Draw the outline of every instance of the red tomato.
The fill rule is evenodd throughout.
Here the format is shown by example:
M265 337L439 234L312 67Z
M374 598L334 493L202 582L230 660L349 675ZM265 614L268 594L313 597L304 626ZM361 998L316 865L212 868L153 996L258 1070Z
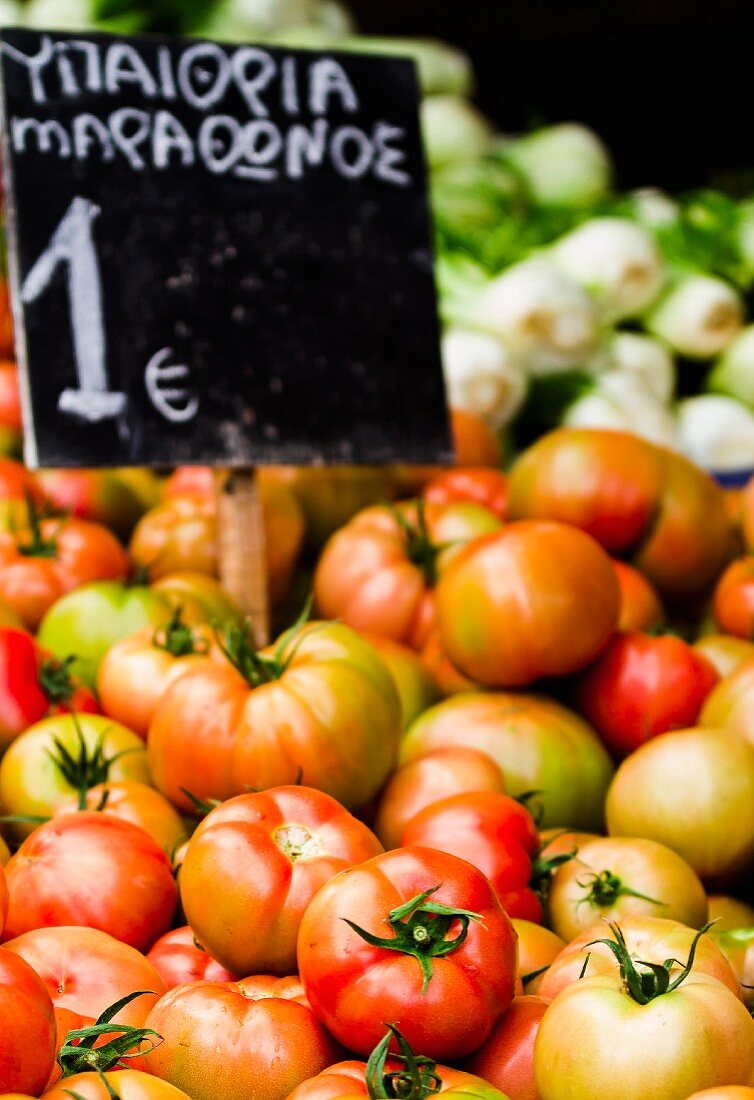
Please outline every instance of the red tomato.
M465 861L431 849L405 848L382 854L335 876L317 893L304 914L298 940L299 973L312 1008L338 1040L359 1053L368 1053L382 1037L385 1020L395 1024L413 1047L433 1058L459 1058L480 1046L512 999L516 974L516 935L487 878Z
M282 636L275 645L257 653L243 631L228 636L236 667L227 662L183 675L169 690L156 711L148 736L149 759L155 785L180 809L192 813L195 807L184 791L203 799L226 799L251 788L263 789L297 782L323 790L351 809L363 806L379 791L393 766L401 731L401 705L390 675L372 648L351 629L337 623L312 623Z
M20 396L17 367L13 361L3 359L0 363L0 453L8 456L20 454L22 447L22 428Z
M326 618L336 618L359 630L379 634L420 649L434 624L433 591L442 570L464 542L500 527L500 520L487 509L473 503L429 504L405 502L394 506L376 506L362 511L328 541L316 567L314 585L317 606Z
M35 1096L42 1091L52 1068L55 1055L55 1023L52 1003L42 980L26 962L7 950L0 948L0 1077L0 1091L30 1093Z
M197 941L191 928L187 925L165 933L149 950L147 957L159 973L167 990L177 986L204 980L219 982L230 982L235 980L235 976L214 959Z
M0 628L0 753L24 730L52 714L71 712L99 713L99 707L93 693L72 675L67 661L60 662L48 656L26 632L9 628Z
M86 521L74 519L47 519L40 522L33 520L29 527L13 531L0 531L0 594L20 615L29 629L36 629L47 610L63 595L89 582L122 579L127 576L129 567L127 555L114 535L106 527Z
M5 944L5 949L24 960L40 976L52 1000L57 1024L57 1047L71 1029L89 1026L109 1007L135 991L144 990L143 995L132 1000L114 1016L114 1023L142 1028L151 1007L166 990L163 981L154 966L138 951L95 929L72 927L52 927L32 930ZM54 1081L61 1073L56 1066L51 1077Z
M507 519L508 491L507 477L501 471L488 467L473 467L467 466L449 469L438 474L423 487L422 496L426 501L443 504L458 501L472 501L487 508L502 520Z
M669 730L694 725L707 697L718 681L718 674L710 662L680 638L669 634L653 636L639 632L617 634L595 662L581 674L576 683L575 696L578 708L600 735L611 752L621 759L649 739Z
M401 846L433 848L466 860L485 874L494 887L501 904L509 916L542 922L542 904L531 884L533 873L532 863L540 847L539 834L531 816L522 804L505 794L492 791L476 791L452 795L428 806L410 819L401 837Z
M5 869L9 893L9 909L4 935L9 939L35 928L73 925L98 928L143 951L169 928L177 900L169 859L152 838L141 829L123 820L89 811L60 816L40 826L23 843Z
M488 686L523 686L543 677L566 675L582 669L601 650L617 626L620 601L619 585L610 558L591 537L562 523L527 521L509 525L498 532L475 540L459 551L441 573L436 594L437 616L442 642L452 662L466 675Z
M121 1100L190 1100L185 1093L152 1075L133 1068L108 1071L102 1075L92 1072L77 1073L67 1078L58 1085L44 1093L44 1100L71 1100L71 1092L85 1100L112 1100L113 1094Z
M70 798L54 809L54 817L73 813L80 808L94 810L105 816L111 816L128 822L143 829L161 848L169 858L187 838L187 825L167 799L152 787L142 782L124 780L119 782L111 781L89 788L83 806L80 794Z
M485 1042L463 1065L468 1071L485 1079L502 1091L512 1100L540 1100L534 1077L534 1045L540 1024L549 1002L539 996L521 996L514 999Z
M721 576L714 591L713 604L714 615L718 626L724 632L746 640L754 640L754 556L748 555L731 563Z
M8 903L8 891L2 864L0 864L0 936L2 933L7 915Z
M295 1002L309 1007L303 985L298 977L294 975L279 977L272 975L253 975L236 982L237 986L246 997L252 999L260 999L272 997L295 1001Z
M287 786L239 796L215 808L200 824L189 843L181 869L181 900L190 926L206 949L231 971L239 974L272 973L284 975L296 973L296 938L303 913L317 890L339 870L358 864L382 851L382 846L372 832L325 793L305 787Z
M184 1090L195 1100L236 1100L240 1096L252 1096L257 1100L284 1100L299 1083L324 1069L339 1057L338 1047L308 1007L289 999L274 997L250 998L235 984L204 981L178 987L170 991L157 1003L148 1017L147 1024L163 1037L163 1042L146 1055L145 1062L150 1072Z
M457 463L461 467L478 466L501 467L503 460L503 451L499 438L486 424L482 419L464 410L450 409L451 427Z
M7 278L3 275L0 279L0 353L3 357L12 359L15 354L13 319L10 301Z
M619 582L621 594L621 603L618 629L622 631L645 630L655 629L663 624L665 615L660 599L653 587L640 571L620 560L613 559L613 564Z
M153 472L145 469L124 470L114 469L43 469L36 474L46 496L56 511L109 526L120 538L127 538L142 513L155 504L159 494L159 485Z
M473 748L466 748L459 745L431 752L397 769L381 793L375 817L374 830L387 850L398 847L406 824L420 811L446 797L464 792L489 791L505 792L503 772L490 756Z

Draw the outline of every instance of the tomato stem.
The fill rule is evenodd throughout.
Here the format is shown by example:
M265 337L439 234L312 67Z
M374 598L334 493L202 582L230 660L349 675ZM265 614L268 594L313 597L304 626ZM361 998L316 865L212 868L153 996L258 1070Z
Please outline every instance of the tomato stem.
M52 537L46 538L42 535L40 512L30 492L26 490L24 495L27 509L27 531L17 533L16 544L19 554L25 557L52 558L57 557L57 543L56 538L58 527ZM59 527L66 520L62 517ZM24 541L19 540L23 533Z
M685 966L681 964L676 959L670 958L659 964L641 960L634 961L631 956L621 929L617 924L609 922L609 926L614 938L591 941L587 946L603 944L609 948L618 962L621 976L626 992L638 1004L645 1005L660 996L674 991L686 980L692 969L696 950L701 936L707 932L714 922L706 923L694 936ZM671 982L671 972L674 965L683 966L680 972Z
M124 749L110 756L106 754L104 745L105 731L101 733L92 750L87 746L77 715L71 714L78 742L78 751L75 755L66 746L60 738L53 738L54 749L46 749L47 754L61 773L66 782L78 792L78 807L81 811L87 808L87 792L93 787L106 783L109 778L110 770L117 760L126 755L139 751L138 747Z
M103 1072L123 1064L124 1060L139 1057L142 1041L150 1041L152 1050L162 1041L162 1036L151 1028L139 1028L121 1023L113 1024L113 1019L119 1011L140 996L149 995L151 991L137 991L126 996L106 1009L91 1026L68 1032L58 1053L57 1060L64 1078L83 1072ZM114 1036L110 1041L98 1046L94 1046L100 1038L108 1035Z
M60 662L53 658L46 659L40 666L38 679L40 687L48 700L51 704L60 704L68 702L76 689L70 668L77 657L70 655Z
M409 1043L395 1025L389 1024L387 1033L373 1051L368 1060L365 1074L368 1096L373 1100L421 1100L440 1091L443 1083L436 1071L436 1061L426 1057L415 1055ZM400 1051L392 1057L401 1063L400 1069L389 1071L385 1068L390 1046L394 1039Z
M580 899L579 905L587 901L593 907L601 909L608 909L613 907L621 897L627 896L639 898L657 906L665 906L666 903L634 890L623 882L620 877L608 870L600 872L592 872L576 882L582 888L589 888L588 892L584 898Z
M209 651L209 645L205 639L197 638L191 626L182 619L182 606L178 605L168 621L156 629L152 637L152 645L167 652L175 658L197 654L203 655Z
M427 899L443 885L439 884L424 891L389 913L388 920L394 936L384 938L373 935L346 918L345 922L371 946L413 955L420 964L423 976L422 995L425 994L432 975L432 958L445 956L460 946L467 938L470 922L482 923L481 915L468 910L452 908ZM455 921L460 923L460 930L457 936L451 939L445 938Z

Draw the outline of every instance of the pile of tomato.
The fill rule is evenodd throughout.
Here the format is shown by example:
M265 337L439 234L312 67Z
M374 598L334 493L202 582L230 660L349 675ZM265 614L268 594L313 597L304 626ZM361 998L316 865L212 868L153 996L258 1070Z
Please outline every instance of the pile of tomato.
M498 1100L676 1100L754 1097L754 488L728 493L679 455L621 433L562 429L537 441L503 472L495 440L468 417L454 418L460 464L452 469L264 470L260 474L274 640L263 648L219 581L213 472L185 467L162 479L145 470L31 472L11 456L0 459L0 1096L86 1100L333 1100L364 1097L421 1100L438 1092ZM7 407L0 407L5 453L18 443L17 388L9 361Z

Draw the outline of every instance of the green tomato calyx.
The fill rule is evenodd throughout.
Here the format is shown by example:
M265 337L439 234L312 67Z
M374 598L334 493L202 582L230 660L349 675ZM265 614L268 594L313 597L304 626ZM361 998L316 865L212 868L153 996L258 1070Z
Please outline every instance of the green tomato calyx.
M665 906L666 903L634 890L623 882L620 877L608 870L600 872L593 872L578 880L577 885L588 892L580 899L579 905L587 901L593 908L604 909L610 909L617 903L620 898L628 896L637 898L658 906Z
M139 747L127 748L108 757L104 744L106 731L102 732L91 749L87 744L76 714L71 714L78 742L78 752L70 751L60 738L53 738L53 748L47 750L47 754L60 772L67 784L78 792L78 807L81 811L87 808L87 793L93 787L99 786L108 782L110 770L117 760L126 755L139 751Z
M75 655L70 655L61 662L52 657L43 661L39 670L39 684L44 694L50 703L54 705L65 704L70 700L76 689L71 672L71 666L76 659Z
M618 962L625 990L633 1001L641 1005L646 1005L658 997L674 991L685 981L691 972L697 947L701 936L707 932L714 922L706 923L694 936L685 965L673 958L666 959L662 964L632 959L622 931L616 923L608 922L614 938L591 941L587 946L603 944L610 949ZM682 966L681 970L671 982L671 974L674 966Z
M179 604L175 609L168 621L156 629L152 637L152 645L156 648L164 650L172 656L176 658L192 655L206 655L210 649L206 640L196 636L190 625L185 622L182 617L182 608Z
M459 947L466 939L471 921L483 924L481 915L464 909L453 908L428 900L443 884L438 885L424 891L389 913L387 920L395 935L383 938L373 935L346 918L345 922L363 939L372 946L415 956L420 965L423 976L422 995L425 994L432 975L432 958L445 956ZM451 927L457 921L461 928L453 939L446 938Z
M126 996L105 1010L93 1024L87 1027L69 1031L58 1053L57 1060L64 1078L83 1072L96 1072L101 1074L118 1066L127 1067L126 1060L137 1057L142 1053L141 1046L144 1041L148 1041L153 1049L162 1042L162 1036L152 1029L135 1027L121 1023L113 1023L113 1018L132 1001L141 996L148 995L151 991L137 991ZM100 1037L113 1036L108 1042L95 1046Z
M370 1055L366 1069L366 1083L370 1100L422 1100L441 1091L442 1082L436 1071L436 1061L426 1057L415 1055L409 1043L395 1025L389 1025L387 1033ZM399 1052L390 1056L400 1067L389 1071L386 1067L390 1046L394 1039Z
M302 643L311 631L302 631L310 617L314 598L310 596L295 623L280 636L271 655L258 650L252 635L252 624L248 619L242 624L228 623L220 630L214 629L218 644L225 657L252 688L280 679L293 661ZM329 624L324 623L313 627L313 631Z

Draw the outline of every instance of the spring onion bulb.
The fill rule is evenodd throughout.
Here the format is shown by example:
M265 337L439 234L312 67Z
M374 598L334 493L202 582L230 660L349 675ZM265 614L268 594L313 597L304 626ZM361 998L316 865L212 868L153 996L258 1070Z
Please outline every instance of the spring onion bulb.
M593 428L627 431L660 445L672 448L676 447L676 433L673 415L655 396L638 376L616 371L609 371L595 379L592 391L577 399L565 412L562 422L566 427Z
M361 53L373 53L388 56L409 56L417 65L420 86L424 95L449 94L468 97L474 90L474 76L470 58L465 52L446 42L430 38L396 38L373 36L353 36L338 42L338 48Z
M636 316L645 310L656 297L664 280L665 273L663 260L653 238L647 230L625 218L605 217L591 219L564 236L552 248L553 259L569 276L591 293L605 322L612 322Z
M754 410L754 325L747 325L725 350L723 354L713 367L707 380L706 388L712 392L728 396L743 402Z
M16 9L16 21L28 26L41 29L50 28L73 31L91 29L93 22L93 5L91 0L34 0L34 3L26 5L13 5Z
M481 157L489 150L491 133L487 120L468 100L456 95L443 94L426 97L421 105L421 120L424 143L428 161L432 167Z
M498 430L510 422L519 410L526 395L527 381L523 371L500 341L484 333L456 328L447 331L443 337L442 350L446 388L449 405L471 413L481 418L492 430Z
M519 172L534 202L540 205L582 206L595 202L606 195L611 184L612 166L608 151L594 132L579 123L560 123L512 140L503 147L504 159Z
M546 259L534 258L515 265L494 279L479 296L473 316L474 326L499 338L532 375L540 375L582 364L592 356L597 346L600 330L597 310L589 295L579 285Z
M683 277L662 297L645 318L646 325L650 332L664 340L677 352L694 359L712 358L728 346L740 331L743 324L743 303L737 292L727 283L717 277L699 274L690 274Z
M665 344L654 338L645 334L630 332L617 332L610 338L607 348L607 358L612 369L640 377L647 389L663 404L669 404L674 392L676 383L675 361Z
M690 398L680 402L677 408L678 436L680 447L686 456L704 468L717 471L727 471L754 467L754 415L749 408L729 397L708 394Z
M635 190L631 195L635 216L639 223L648 228L659 228L675 221L678 217L680 208L676 200L659 188L646 187Z

